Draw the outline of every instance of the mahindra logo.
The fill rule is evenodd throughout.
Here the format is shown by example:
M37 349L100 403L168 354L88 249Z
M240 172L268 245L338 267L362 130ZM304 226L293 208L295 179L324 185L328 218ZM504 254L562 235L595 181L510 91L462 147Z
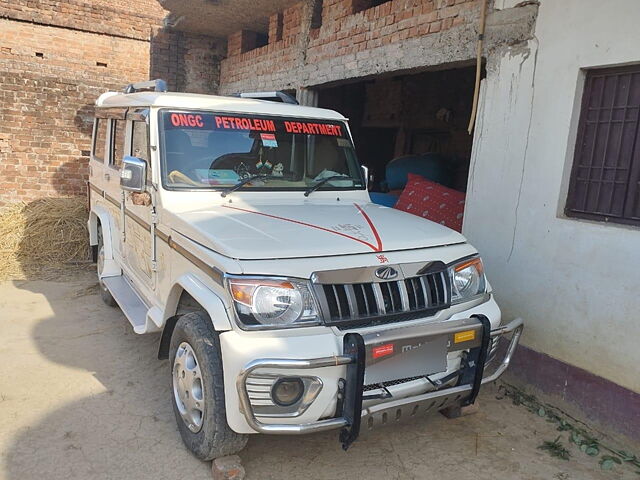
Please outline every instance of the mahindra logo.
M382 267L376 270L375 272L375 276L383 280L390 280L396 278L398 275L398 273L394 268L386 266L388 267Z

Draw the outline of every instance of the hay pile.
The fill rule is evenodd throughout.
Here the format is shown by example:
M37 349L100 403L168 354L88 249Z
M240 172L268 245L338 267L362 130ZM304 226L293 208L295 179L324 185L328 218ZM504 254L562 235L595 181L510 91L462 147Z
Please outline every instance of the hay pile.
M86 199L78 196L68 198L46 198L27 203L19 203L0 210L0 280L22 278L53 277L64 273L71 268L71 264L86 262L89 258Z

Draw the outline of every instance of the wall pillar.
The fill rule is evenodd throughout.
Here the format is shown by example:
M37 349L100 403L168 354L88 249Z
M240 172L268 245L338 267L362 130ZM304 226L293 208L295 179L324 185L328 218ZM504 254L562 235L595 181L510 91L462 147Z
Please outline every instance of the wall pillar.
M220 63L226 51L226 44L224 40L208 36L177 31L167 28L162 28L154 35L151 42L151 78L165 78L171 91L208 94L218 94L220 78Z
M316 107L318 106L318 99L319 95L317 90L308 88L301 88L303 87L297 89L297 99L300 104L305 106Z

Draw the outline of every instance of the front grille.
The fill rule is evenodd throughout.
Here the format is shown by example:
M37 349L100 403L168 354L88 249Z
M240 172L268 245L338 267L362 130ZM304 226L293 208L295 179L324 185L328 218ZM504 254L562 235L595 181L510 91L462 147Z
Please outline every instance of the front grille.
M447 271L439 271L423 275L394 281L344 284L324 284L315 286L320 302L326 324L335 325L342 329L363 327L405 321L432 315L450 305Z
M399 385L413 381L418 379L425 378L425 376L416 376L412 377L409 377L375 384L365 385L362 387L365 392L393 386Z

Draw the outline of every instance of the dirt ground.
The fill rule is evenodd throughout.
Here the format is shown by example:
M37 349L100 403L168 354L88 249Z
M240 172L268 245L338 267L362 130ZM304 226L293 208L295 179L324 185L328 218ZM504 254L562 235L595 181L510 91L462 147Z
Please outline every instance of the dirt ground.
M157 336L136 336L119 310L104 306L99 297L94 275L85 272L71 281L17 281L0 283L0 479L211 479L210 465L193 458L182 446L170 405L168 363L156 360ZM554 425L505 399L499 400L495 386L484 390L480 397L481 410L475 415L449 421L437 413L411 425L387 427L366 435L345 454L338 445L337 432L300 437L253 436L241 456L249 479L340 479L344 478L425 479L545 479L574 480L640 478L631 470L616 466L612 471L601 471L596 460L569 446L573 457L568 461L555 458L536 448L545 440L554 440L558 435Z

